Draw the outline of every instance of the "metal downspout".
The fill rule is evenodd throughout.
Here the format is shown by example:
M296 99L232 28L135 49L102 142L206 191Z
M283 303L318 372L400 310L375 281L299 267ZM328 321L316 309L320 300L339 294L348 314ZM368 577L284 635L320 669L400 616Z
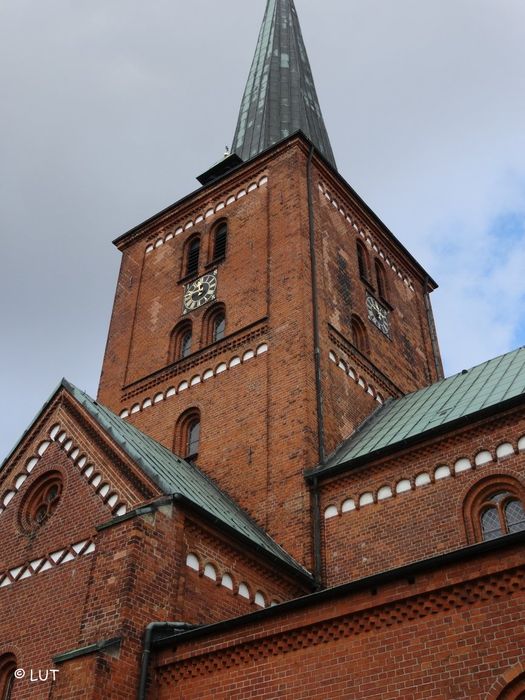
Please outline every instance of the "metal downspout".
M138 700L146 700L146 689L148 674L149 661L154 632L161 629L172 630L170 631L181 632L194 628L196 626L191 624L182 622L153 622L147 625L144 635L143 650L142 656L140 676L138 692L137 696Z
M319 464L324 466L326 459L324 420L324 409L322 389L319 313L318 304L317 263L315 240L315 226L313 206L312 177L312 164L315 147L311 144L307 165L307 179L309 226L309 244L310 250L313 320L315 376L318 433L318 450ZM321 582L322 570L321 535L320 526L320 503L317 480L314 480L311 490L312 502L312 534L314 561L314 573L318 586Z

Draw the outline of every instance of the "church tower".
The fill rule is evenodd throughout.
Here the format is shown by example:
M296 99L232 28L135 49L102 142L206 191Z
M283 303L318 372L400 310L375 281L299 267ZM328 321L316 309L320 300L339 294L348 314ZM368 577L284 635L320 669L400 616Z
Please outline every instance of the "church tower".
M269 0L241 106L231 154L199 178L202 187L115 240L122 259L98 397L101 403L181 456L193 460L305 566L312 567L313 556L310 535L311 492L304 479L304 471L323 463L370 415L390 399L425 386L443 377L428 294L436 287L432 279L338 173L319 103L293 0Z

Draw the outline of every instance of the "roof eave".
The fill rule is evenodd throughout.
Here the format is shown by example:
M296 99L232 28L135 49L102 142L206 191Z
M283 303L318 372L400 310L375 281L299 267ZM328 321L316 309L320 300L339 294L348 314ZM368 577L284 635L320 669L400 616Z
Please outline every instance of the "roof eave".
M305 470L304 475L307 481L332 477L379 460L423 443L452 431L457 430L483 420L525 404L525 393L509 399L446 423L440 425L413 436L388 445L383 448L337 464Z
M208 625L204 625L191 630L157 640L153 645L157 650L176 643L181 643L216 634L262 620L269 619L320 603L330 601L366 590L376 589L380 586L399 580L405 580L420 574L440 570L444 567L474 559L478 557L525 543L525 532L523 531L450 551L430 558L421 560L331 588L324 589L262 610Z

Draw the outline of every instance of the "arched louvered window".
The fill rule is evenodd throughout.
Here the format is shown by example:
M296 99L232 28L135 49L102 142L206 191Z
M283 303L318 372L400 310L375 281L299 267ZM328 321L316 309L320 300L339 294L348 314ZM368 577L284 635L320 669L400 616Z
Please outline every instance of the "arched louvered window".
M186 276L192 276L197 274L199 269L200 241L200 237L196 237L191 239L187 245L186 260Z
M351 327L352 341L354 345L361 353L365 354L369 352L368 335L365 326L359 317L355 316L352 316Z
M376 259L375 262L375 269L377 286L378 294L379 298L384 301L388 301L389 297L388 292L387 281L384 267L380 261Z
M363 244L358 240L356 244L357 252L357 257L359 273L361 278L366 281L369 281L370 274L369 276L368 254Z
M213 262L218 262L224 259L226 256L228 233L228 224L224 221L218 224L214 230L213 237Z

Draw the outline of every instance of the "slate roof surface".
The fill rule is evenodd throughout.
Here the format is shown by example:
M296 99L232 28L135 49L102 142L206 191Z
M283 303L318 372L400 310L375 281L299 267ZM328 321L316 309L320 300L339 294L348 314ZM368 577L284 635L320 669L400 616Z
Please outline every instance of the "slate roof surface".
M268 0L266 10L255 53L242 101L233 143L232 150L246 161L300 129L332 165L336 169L335 160L319 104L312 73L293 0Z
M159 487L167 495L180 494L199 508L204 509L208 514L247 538L250 542L303 574L309 576L308 572L255 523L245 512L210 479L194 465L182 459L150 437L122 419L64 379L62 385L88 412L96 421L124 451Z
M389 402L364 423L361 429L338 450L324 469L358 460L410 439L423 438L428 432L497 405L525 394L525 347L488 361L473 368L445 379L425 388Z

